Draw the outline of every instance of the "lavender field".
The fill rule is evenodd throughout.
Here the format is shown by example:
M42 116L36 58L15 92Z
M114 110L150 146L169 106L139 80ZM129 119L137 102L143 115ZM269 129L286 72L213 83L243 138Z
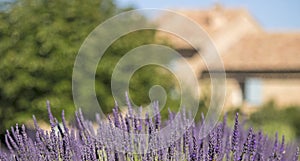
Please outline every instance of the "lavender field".
M280 137L275 133L275 138L266 136L262 131L254 131L252 128L244 129L243 125L239 123L239 116L237 112L233 128L228 126L226 114L223 121L219 122L207 136L201 138L201 127L204 121L204 115L201 122L194 122L188 116L188 112L182 111L176 114L179 118L180 122L175 120L175 114L170 111L168 120L162 121L160 115L155 115L152 120L147 112L144 120L140 118L129 105L128 113L124 115L119 112L117 107L114 108L113 113L106 122L101 121L101 118L97 117L98 127L96 130L92 122L85 120L81 111L76 112L76 127L71 127L67 125L63 111L62 114L62 123L59 123L55 117L51 114L50 104L48 104L48 111L51 127L51 131L44 130L40 128L34 116L33 119L36 130L36 134L35 138L29 138L25 131L25 125L13 127L7 131L5 139L8 150L5 152L3 148L0 154L0 161L19 160L94 160L104 161L117 160L140 161L157 160L215 161L263 161L268 160L273 161L297 161L299 156L299 148L290 143L285 143L284 136ZM157 137L157 133L168 123L176 132L170 134L173 141L166 143L164 138ZM138 134L147 134L146 141L141 139ZM186 128L184 122L190 122L192 126ZM179 132L185 130L182 136L179 136ZM119 129L123 133L118 133L115 129ZM154 111L159 109L154 107ZM158 146L161 144L166 146Z

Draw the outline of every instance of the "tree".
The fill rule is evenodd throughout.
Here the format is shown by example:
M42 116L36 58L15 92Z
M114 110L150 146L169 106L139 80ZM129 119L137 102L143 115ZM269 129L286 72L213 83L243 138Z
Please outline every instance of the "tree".
M48 1L50 0L16 0L9 5L2 6L0 13L0 126L6 128L18 122L24 124L34 113L39 119L47 118L45 107L46 100L50 101L53 108L53 113L57 115L64 109L67 113L73 114L74 108L71 88L73 63L81 44L88 35L95 27L108 18L124 10L117 7L114 1L110 0L78 0L74 1L64 0ZM103 112L110 112L113 105L113 100L110 90L110 77L112 70L111 64L115 64L122 55L131 49L137 46L153 42L155 31L146 31L142 32L135 32L116 41L107 51L103 60L97 71L97 96L101 98L100 103L105 108ZM159 73L157 68L152 68L147 72L140 72L133 80L134 84L131 89L139 89L139 93L134 95L140 104L147 103L149 100L147 96L147 91L153 83L154 79L154 83L159 82L167 88L174 88L168 75L153 77L153 73ZM171 100L169 104L175 102Z

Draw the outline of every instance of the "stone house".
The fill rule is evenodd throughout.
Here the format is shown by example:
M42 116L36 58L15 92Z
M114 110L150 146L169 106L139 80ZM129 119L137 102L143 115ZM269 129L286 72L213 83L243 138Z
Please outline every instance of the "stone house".
M274 100L278 104L283 106L292 105L300 105L300 32L271 32L265 31L246 9L240 8L225 8L219 5L215 5L214 7L206 10L174 10L177 12L188 17L200 25L207 32L214 43L223 61L226 73L227 86L225 107L241 106L254 107L258 106L268 101ZM209 73L206 67L198 53L203 54L200 49L195 49L185 41L173 35L158 32L157 36L159 39L164 38L182 55L186 58L198 75L200 83L209 80ZM171 21L172 17L165 18L161 17L164 21ZM184 24L178 27L184 28Z

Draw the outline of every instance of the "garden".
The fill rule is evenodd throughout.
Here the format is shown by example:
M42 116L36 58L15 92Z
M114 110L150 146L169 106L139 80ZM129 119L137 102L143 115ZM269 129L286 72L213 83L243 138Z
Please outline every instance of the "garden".
M244 112L239 108L223 111L213 124L207 117L209 109L208 95L201 96L196 113L181 105L177 95L178 85L174 76L168 70L152 65L139 69L133 74L129 84L128 94L124 94L125 106L120 106L118 101L114 99L111 87L111 78L114 68L124 54L142 45L155 43L155 30L147 30L131 32L114 41L106 50L96 70L95 81L95 92L103 114L87 110L82 107L76 108L73 101L72 90L72 74L75 60L81 45L93 30L107 19L125 11L131 11L134 7L119 7L114 0L79 0L75 1L59 0L55 1L41 0L17 0L0 2L0 155L0 160L6 161L15 160L27 161L38 160L68 160L131 161L166 160L175 161L179 160L190 161L262 161L266 160L299 161L300 129L300 109L297 105L280 108L275 101L264 104L256 112L249 114ZM160 102L149 99L148 93L157 83L165 89L167 98L162 108ZM144 17L136 21L141 24L147 23ZM141 60L134 57L133 62L137 62ZM166 41L160 45L169 45ZM134 106L132 100L139 106Z

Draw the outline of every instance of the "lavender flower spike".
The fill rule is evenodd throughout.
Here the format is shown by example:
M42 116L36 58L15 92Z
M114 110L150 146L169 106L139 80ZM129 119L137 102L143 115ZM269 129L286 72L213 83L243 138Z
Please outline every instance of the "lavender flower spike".
M234 154L238 149L239 137L239 124L238 117L238 113L236 113L234 127L232 137L232 141L231 150Z
M298 161L299 157L299 147L297 147L296 151L293 157L293 161Z

